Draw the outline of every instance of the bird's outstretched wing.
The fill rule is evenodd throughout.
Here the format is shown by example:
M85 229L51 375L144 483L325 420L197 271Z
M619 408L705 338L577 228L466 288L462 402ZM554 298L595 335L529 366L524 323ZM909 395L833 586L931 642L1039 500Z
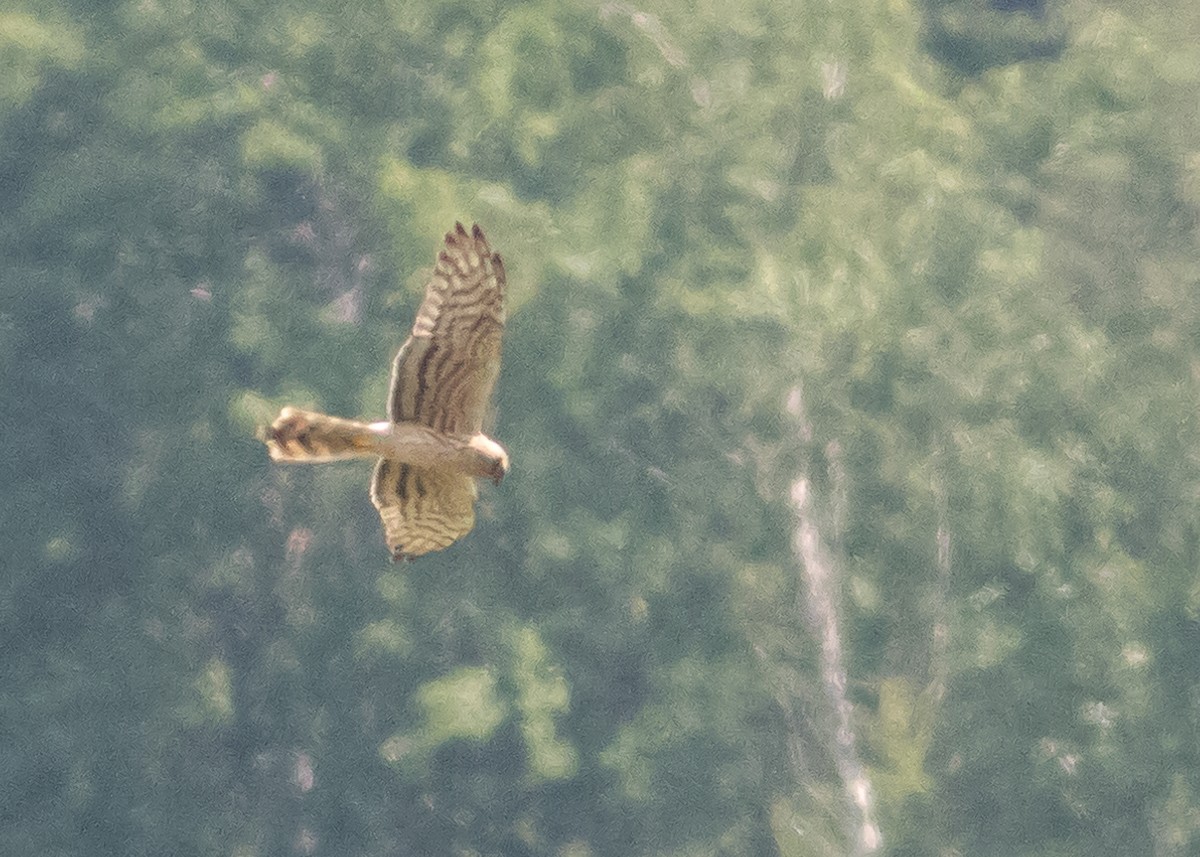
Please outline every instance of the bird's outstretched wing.
M387 416L394 422L414 421L448 433L472 434L480 431L500 366L502 332L505 324L505 270L499 254L492 252L478 224L469 232L458 222L454 231L447 234L414 324L412 333L398 353L393 368Z
M499 371L505 313L504 302L505 272L500 256L492 252L478 224L469 232L458 222L454 231L447 234L410 335L394 361L387 415L392 422L415 422L448 434L466 435L479 433ZM386 541L395 559L408 559L446 547L473 529L477 488L471 476L440 469L417 467L384 458L377 463L370 494L383 522Z
M381 516L386 541L394 560L410 559L448 546L471 530L474 525L474 505L478 492L474 479L461 473L446 470L417 467L384 458L378 461L371 484L371 497Z

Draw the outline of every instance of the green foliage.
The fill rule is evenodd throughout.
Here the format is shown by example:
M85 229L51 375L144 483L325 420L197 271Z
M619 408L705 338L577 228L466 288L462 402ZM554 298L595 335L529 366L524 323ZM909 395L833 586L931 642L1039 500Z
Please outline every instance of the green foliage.
M392 737L380 750L387 761L398 761L407 756L424 757L439 746L453 739L484 741L489 738L504 719L505 711L496 694L495 680L485 668L461 668L448 676L422 684L415 697L421 713L418 729L411 737Z
M572 775L577 770L577 756L574 747L558 738L555 719L569 709L569 686L561 672L550 661L550 653L533 628L522 628L514 634L509 642L513 660L513 679L517 687L516 705L521 717L521 730L528 758L530 780L537 782L561 779Z
M1068 44L1068 21L1063 0L923 0L925 23L923 41L932 56L961 73L978 74L988 69L1028 60L1059 59Z
M57 69L77 68L82 58L83 48L79 37L74 28L60 21L40 20L34 16L17 12L0 13L0 60L6 70L3 81L0 85L0 110L8 111L25 103L38 88L47 74Z
M903 679L885 679L880 685L876 719L867 735L868 742L879 756L880 762L879 768L871 778L885 800L896 801L926 792L933 784L926 771L926 761L932 742L932 716L934 707L927 694L918 698Z
M785 855L850 854L861 825L838 771L850 744L831 713L841 680L821 674L820 636L792 544L791 483L806 475L822 545L832 560L853 730L887 854L1189 855L1200 841L1197 746L1200 626L1197 395L1200 33L1184 0L1126 12L1092 3L948 2L777 5L401 2L367 5L59 0L0 12L0 420L8 447L0 465L4 572L0 579L0 852L18 854ZM391 357L412 317L438 237L457 219L480 222L507 261L510 317L495 429L515 462L503 487L483 489L476 532L452 549L402 568L388 566L361 467L285 468L269 464L252 432L283 403L381 417Z

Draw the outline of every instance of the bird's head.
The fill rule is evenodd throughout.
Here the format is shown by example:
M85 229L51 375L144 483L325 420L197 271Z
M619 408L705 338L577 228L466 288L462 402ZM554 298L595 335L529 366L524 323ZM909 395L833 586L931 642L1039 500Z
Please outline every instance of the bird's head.
M509 458L507 452L497 442L481 433L472 437L470 445L477 455L477 476L491 479L498 486L509 470Z

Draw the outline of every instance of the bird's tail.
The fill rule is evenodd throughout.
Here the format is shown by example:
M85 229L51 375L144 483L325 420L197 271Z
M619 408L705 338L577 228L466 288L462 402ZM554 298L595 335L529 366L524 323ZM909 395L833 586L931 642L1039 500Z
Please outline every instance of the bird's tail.
M377 454L378 438L368 424L285 406L271 425L260 430L260 438L266 445L271 457L274 461L312 463L352 458L372 457Z

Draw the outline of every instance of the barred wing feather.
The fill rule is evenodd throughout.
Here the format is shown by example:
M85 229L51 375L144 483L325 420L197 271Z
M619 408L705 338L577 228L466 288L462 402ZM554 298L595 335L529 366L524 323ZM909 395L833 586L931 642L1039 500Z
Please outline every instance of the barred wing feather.
M416 422L449 434L469 435L480 431L500 366L501 341L505 320L504 296L505 273L501 257L491 251L482 231L476 224L469 235L460 222L447 234L410 335L394 361L387 415L392 422ZM377 465L371 488L371 497L383 521L385 537L395 559L410 558L444 548L473 529L477 489L473 479L463 474L410 466L382 458Z
M415 421L448 433L472 434L480 431L500 366L501 342L505 319L504 299L505 273L501 257L491 251L481 229L476 224L469 235L460 222L446 237L409 338L399 352L394 363L388 412L391 421Z

